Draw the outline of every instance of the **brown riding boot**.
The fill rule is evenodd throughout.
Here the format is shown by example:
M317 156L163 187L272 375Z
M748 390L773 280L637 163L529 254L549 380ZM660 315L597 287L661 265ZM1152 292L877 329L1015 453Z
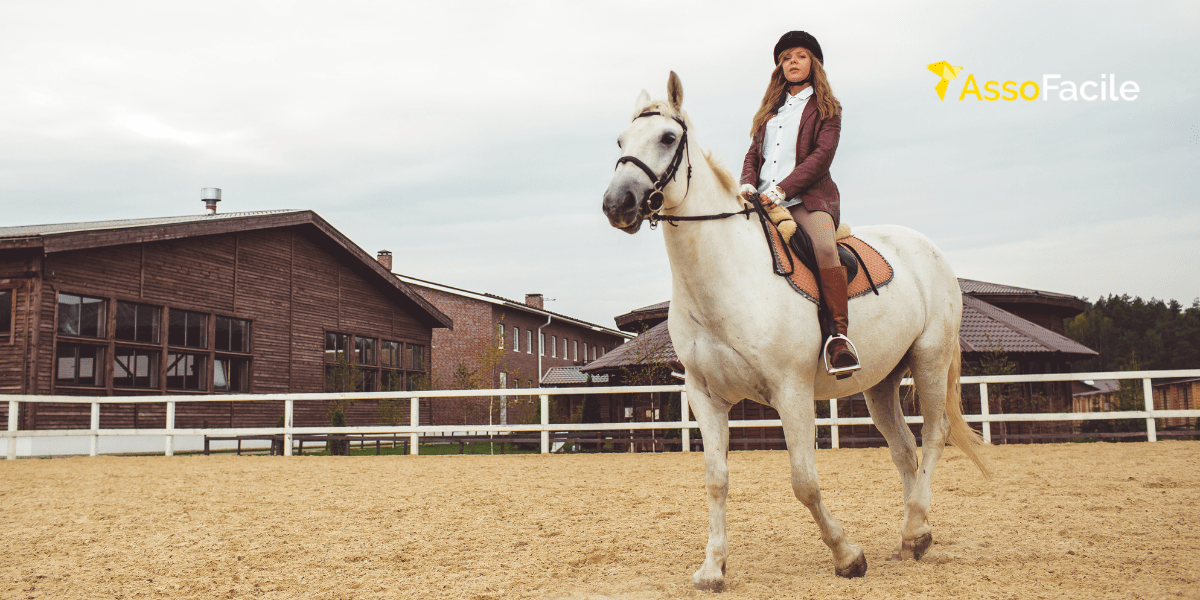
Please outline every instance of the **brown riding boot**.
M846 336L848 329L848 301L846 271L844 266L820 269L821 296L835 324L835 333L825 343L823 355L828 373L840 379L847 378L861 367L853 345Z

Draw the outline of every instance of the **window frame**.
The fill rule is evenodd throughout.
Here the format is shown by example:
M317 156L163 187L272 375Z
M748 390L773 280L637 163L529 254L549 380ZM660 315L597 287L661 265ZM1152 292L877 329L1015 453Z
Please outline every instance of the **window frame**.
M17 291L18 287L14 285L0 285L0 294L7 294L9 298L8 303L9 304L7 314L0 308L0 319L7 319L8 323L8 327L4 327L0 322L0 338L4 338L12 336L15 328L17 319L16 315L17 299Z

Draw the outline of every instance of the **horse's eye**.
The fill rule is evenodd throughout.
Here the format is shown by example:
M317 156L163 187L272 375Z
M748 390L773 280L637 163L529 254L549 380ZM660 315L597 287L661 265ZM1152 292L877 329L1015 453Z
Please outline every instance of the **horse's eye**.
M620 139L617 140L617 145L619 149L622 148L622 143Z
M677 137L672 133L668 132L663 134L660 141L664 145L670 145L674 143Z

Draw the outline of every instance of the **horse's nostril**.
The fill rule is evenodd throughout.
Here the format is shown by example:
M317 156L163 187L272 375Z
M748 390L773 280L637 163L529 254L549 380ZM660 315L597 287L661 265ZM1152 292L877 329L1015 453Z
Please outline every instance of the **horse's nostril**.
M631 190L626 190L623 199L622 203L622 207L636 207L636 200Z

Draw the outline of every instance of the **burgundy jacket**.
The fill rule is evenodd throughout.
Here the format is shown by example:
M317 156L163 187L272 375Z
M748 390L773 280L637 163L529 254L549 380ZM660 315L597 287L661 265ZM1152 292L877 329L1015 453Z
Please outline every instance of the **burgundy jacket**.
M802 113L796 149L796 168L778 184L789 199L799 196L803 204L809 211L824 211L832 216L836 228L840 223L840 197L838 189L830 176L829 169L835 154L840 136L840 115L821 121L818 116L815 102L808 102ZM764 124L755 135L745 158L740 183L757 186L763 159L762 148L766 124Z

